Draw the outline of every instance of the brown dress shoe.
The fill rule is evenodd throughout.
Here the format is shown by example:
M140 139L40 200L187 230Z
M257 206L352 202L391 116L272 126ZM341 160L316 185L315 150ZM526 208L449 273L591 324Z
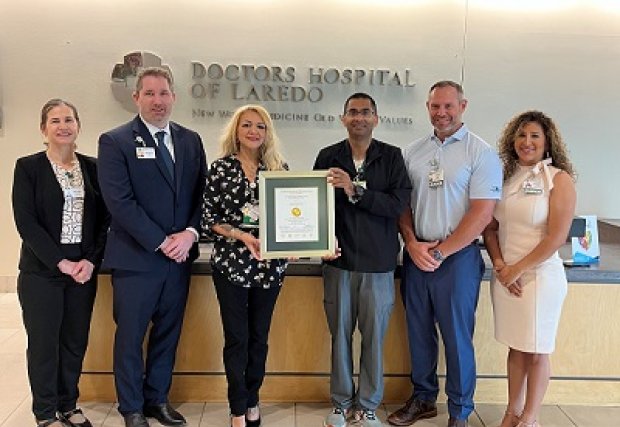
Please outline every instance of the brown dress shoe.
M466 419L458 419L450 417L448 423L448 427L469 427L468 420Z
M415 399L412 397L406 402L404 406L393 413L386 419L391 425L398 426L409 426L421 419L431 418L437 416L437 408L435 402L428 402Z

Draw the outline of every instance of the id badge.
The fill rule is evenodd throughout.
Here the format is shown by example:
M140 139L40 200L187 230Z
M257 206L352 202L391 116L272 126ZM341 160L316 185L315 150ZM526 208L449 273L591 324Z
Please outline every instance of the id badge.
M84 189L82 188L68 188L63 191L64 193L64 198L67 199L83 199L84 197Z
M429 188L439 188L443 186L444 182L444 176L443 169L436 169L438 170L433 170L429 173L428 178L429 184Z
M136 147L136 155L138 159L155 159L155 149L152 147Z
M543 193L543 189L539 187L535 184L532 182L528 180L526 180L523 184L523 190L526 195L539 195Z
M242 207L243 219L241 227L254 228L258 227L259 223L259 208L258 204L252 204L248 202Z

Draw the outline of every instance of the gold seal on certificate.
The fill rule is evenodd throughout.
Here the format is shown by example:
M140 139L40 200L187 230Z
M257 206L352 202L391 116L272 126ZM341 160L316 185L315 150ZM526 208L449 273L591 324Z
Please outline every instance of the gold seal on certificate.
M316 171L301 173L286 171L266 171L259 174L260 204L260 232L261 254L264 258L303 257L322 256L334 252L334 191L332 186L327 184L327 171Z
M318 189L310 187L275 188L275 212L276 216L274 225L276 230L276 242L313 241L318 241L319 230L318 211Z

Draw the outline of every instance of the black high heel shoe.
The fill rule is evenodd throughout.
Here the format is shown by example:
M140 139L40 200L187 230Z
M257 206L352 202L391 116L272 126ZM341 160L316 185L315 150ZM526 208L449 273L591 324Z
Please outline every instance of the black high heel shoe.
M37 423L37 427L48 427L55 423L59 423L63 426L65 426L64 421L59 418L55 416L54 418L43 420L36 420Z
M260 410L258 405L254 406L256 407L248 408L248 409L245 416L246 420L246 427L260 427L261 423ZM248 414L249 416L250 412L254 412L254 409L258 414L259 415L257 419L253 420L248 419Z
M93 427L90 421L85 417L81 408L75 408L73 410L59 414L59 418L62 422L71 427ZM69 419L75 415L80 415L85 420L81 422L73 422Z

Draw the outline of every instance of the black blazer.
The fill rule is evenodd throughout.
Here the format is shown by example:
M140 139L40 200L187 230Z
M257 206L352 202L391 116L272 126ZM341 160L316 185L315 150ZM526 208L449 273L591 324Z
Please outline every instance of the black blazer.
M22 239L19 267L20 271L40 274L46 276L64 276L56 266L65 256L60 240L64 199L63 193L45 151L17 159L15 167L12 195L14 217L17 229ZM97 175L96 162L94 158L76 153L83 176L85 193L82 232L82 258L87 259L97 267L101 264L109 221L109 215L100 192Z

